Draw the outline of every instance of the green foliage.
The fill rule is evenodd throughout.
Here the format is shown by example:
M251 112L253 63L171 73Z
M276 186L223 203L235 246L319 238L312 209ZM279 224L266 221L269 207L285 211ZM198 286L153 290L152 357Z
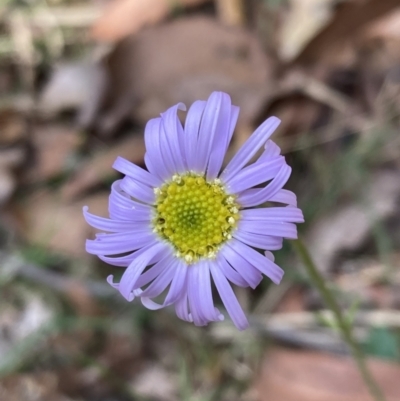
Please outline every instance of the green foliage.
M364 345L364 350L367 354L375 356L380 358L400 361L400 342L398 337L386 327L375 327L370 330L367 341Z

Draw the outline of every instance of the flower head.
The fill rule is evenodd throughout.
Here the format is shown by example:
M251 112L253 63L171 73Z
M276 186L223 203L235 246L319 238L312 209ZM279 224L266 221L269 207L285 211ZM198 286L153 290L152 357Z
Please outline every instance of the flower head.
M229 95L221 92L213 92L207 101L197 101L189 108L184 128L177 116L178 110L186 110L183 104L174 105L159 117L149 121L145 128L146 160L147 171L122 158L117 158L113 167L126 176L112 184L109 202L109 219L92 215L84 207L84 216L90 225L107 233L97 234L95 240L87 240L86 250L108 263L126 268L119 283L113 282L113 275L106 280L129 301L139 296L145 307L155 310L174 304L178 317L199 326L224 319L214 304L212 293L212 280L235 326L244 330L249 324L230 285L255 288L260 283L264 274L275 283L279 283L284 271L275 264L271 250L281 249L283 238L297 238L296 223L303 222L302 211L296 207L296 196L283 188L292 172L278 148L269 138L279 124L279 119L270 117L255 131L221 173L222 164L233 134L239 111L238 107L232 105ZM253 163L249 164L261 148L261 155ZM163 293L165 297L161 303L155 302Z

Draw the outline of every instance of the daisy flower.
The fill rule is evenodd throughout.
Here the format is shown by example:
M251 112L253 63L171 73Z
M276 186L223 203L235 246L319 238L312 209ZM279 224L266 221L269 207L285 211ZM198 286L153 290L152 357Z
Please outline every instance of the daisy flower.
M84 216L89 225L108 233L99 233L94 240L86 240L86 250L109 264L126 268L118 284L111 275L106 280L130 302L138 296L145 307L154 310L174 305L178 317L199 326L225 318L214 305L212 286L213 282L227 311L237 328L242 330L248 327L248 322L230 284L255 289L265 275L277 284L281 281L284 271L275 264L271 250L281 249L283 238L293 239L297 237L296 223L304 222L302 212L296 206L296 195L282 188L289 178L291 171L277 145L268 139L281 122L275 117L269 118L255 131L221 172L222 165L238 118L239 108L232 105L229 95L221 92L213 92L207 101L196 101L189 109L184 127L177 116L178 110L186 110L181 102L147 123L144 136L146 148L145 161L147 170L119 157L112 166L125 176L112 184L109 202L109 219L93 215L84 207Z

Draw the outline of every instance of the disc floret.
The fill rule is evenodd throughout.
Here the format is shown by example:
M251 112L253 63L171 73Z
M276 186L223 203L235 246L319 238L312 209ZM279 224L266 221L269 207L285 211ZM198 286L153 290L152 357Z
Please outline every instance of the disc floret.
M232 233L236 228L240 217L239 208L234 196L227 194L220 180L216 179L209 182L202 176L191 173L184 175L174 175L171 181L155 189L156 199L155 209L156 215L153 221L155 231L163 238L172 244L176 251L176 255L184 259L186 263L191 264L202 258L214 258L221 245L226 241L232 238Z

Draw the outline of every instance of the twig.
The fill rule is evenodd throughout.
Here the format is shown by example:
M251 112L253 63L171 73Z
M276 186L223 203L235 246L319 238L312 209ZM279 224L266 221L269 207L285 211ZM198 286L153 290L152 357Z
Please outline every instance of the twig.
M75 286L86 289L89 294L95 297L99 298L114 297L123 299L113 288L104 282L102 282L95 280L78 280L67 276L63 274L54 272L31 263L27 263L21 258L15 255L0 254L0 264L3 268L3 271L8 271L10 276L18 276L32 281L39 284L44 285L56 291L63 293L69 293L71 288Z

